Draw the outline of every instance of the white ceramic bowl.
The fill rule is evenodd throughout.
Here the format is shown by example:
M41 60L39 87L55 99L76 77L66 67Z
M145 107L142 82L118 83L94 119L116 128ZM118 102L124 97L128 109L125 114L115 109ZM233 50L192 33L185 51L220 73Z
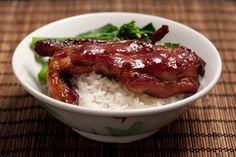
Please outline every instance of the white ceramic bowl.
M95 13L72 17L60 20L49 24L38 29L30 34L21 41L14 53L12 62L14 73L24 89L26 90L41 102L42 106L46 108L52 115L67 125L68 125L81 135L94 140L106 142L125 143L145 138L156 132L162 127L166 125L175 119L192 103L207 93L217 82L221 73L222 65L219 53L212 43L202 35L196 31L182 24L166 19L160 17L133 13ZM120 111L116 111L100 110L67 104L54 99L44 94L41 86L37 79L37 73L41 66L35 62L33 53L29 46L33 36L58 37L74 36L77 34L103 25L109 23L119 26L132 20L137 20L137 25L142 26L150 22L157 28L164 24L169 26L170 31L163 41L177 42L190 48L206 61L205 74L204 78L201 81L201 87L197 93L187 98L167 105L145 109L141 109Z

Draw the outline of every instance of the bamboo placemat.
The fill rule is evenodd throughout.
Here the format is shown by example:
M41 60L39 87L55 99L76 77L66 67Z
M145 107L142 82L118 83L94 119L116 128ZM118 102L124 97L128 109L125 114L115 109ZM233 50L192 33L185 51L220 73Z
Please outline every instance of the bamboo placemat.
M201 0L197 1L193 0L168 0L164 1L148 0L132 0L128 1L102 0L75 1L57 0L36 0L30 1L26 0L14 1L1 0L0 3L0 148L1 156L117 156L121 157L126 156L179 156L183 157L188 156L231 157L236 155L236 50L236 1L230 0ZM208 95L198 101L175 121L154 135L146 139L136 142L128 144L110 144L97 142L86 139L77 134L68 127L55 119L42 108L38 105L36 100L25 91L18 83L13 73L11 65L11 60L13 52L17 45L27 34L45 24L66 17L93 12L101 12L104 11L123 11L145 13L160 16L178 21L192 27L206 36L213 42L220 52L223 62L223 71L222 76L217 85Z

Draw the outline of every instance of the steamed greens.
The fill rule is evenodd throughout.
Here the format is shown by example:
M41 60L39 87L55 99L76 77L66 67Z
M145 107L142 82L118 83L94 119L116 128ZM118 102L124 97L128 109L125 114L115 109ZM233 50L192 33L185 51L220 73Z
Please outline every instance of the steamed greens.
M118 27L115 26L111 24L107 24L99 28L86 32L79 34L76 36L74 37L77 39L91 39L108 40L113 40L120 39L117 36L118 31L119 31Z
M139 27L135 25L135 21L131 21L131 22L124 24L119 28L118 27L114 25L109 23L101 27L82 33L79 34L74 37L61 37L57 38L45 37L34 37L32 38L31 47L34 48L37 41L41 40L50 39L60 40L61 41L69 39L90 39L105 40L109 40L136 39L147 41L151 40L150 39L150 36L156 31L152 23L147 24L147 25L142 28Z

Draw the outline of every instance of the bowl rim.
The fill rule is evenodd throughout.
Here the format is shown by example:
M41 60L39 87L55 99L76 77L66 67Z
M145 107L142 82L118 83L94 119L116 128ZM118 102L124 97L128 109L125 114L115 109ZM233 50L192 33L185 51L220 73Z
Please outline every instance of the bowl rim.
M62 110L85 114L105 116L138 116L150 114L156 114L162 112L166 112L180 108L186 106L196 100L206 95L208 91L212 89L219 79L221 74L222 68L222 64L220 55L218 51L214 45L203 35L192 28L189 27L176 21L161 17L158 16L139 13L125 12L101 12L97 13L91 13L83 14L65 18L52 22L41 27L35 30L26 36L18 45L15 50L12 58L12 62L13 72L20 83L24 89L36 98L54 107ZM78 18L84 18L87 16L103 16L108 15L118 15L123 16L127 15L142 16L153 18L158 18L178 25L192 31L197 35L201 37L205 42L207 42L214 52L216 56L217 62L217 69L216 74L212 81L208 84L200 91L188 97L178 101L164 105L147 108L138 109L118 110L98 109L83 107L76 105L72 105L55 99L38 91L33 88L21 77L16 68L17 58L16 60L16 55L20 48L20 45L24 43L27 38L37 31L41 29L45 29L47 27L52 25L56 25L60 23L66 23L67 21L74 20Z

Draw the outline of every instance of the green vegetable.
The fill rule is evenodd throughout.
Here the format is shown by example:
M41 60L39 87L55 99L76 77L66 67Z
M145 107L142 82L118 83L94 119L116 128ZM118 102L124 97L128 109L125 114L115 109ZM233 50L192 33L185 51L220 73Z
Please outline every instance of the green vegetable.
M175 48L180 46L180 43L177 43L165 42L164 43L159 41L154 44L156 45L162 45L169 48Z
M45 63L42 65L42 67L39 73L38 74L38 79L41 81L46 82L47 81L47 77L48 65L49 64Z
M152 23L150 23L146 25L141 29L149 35L152 35L156 30Z
M46 80L47 76L48 67L47 60L46 61L45 57L42 57L35 53L35 59L37 62L42 64L41 70L39 71L38 75L38 79L43 82L47 82L47 78Z
M45 57L42 57L36 53L35 54L35 60L39 63L43 64L47 62L44 58Z
M164 45L169 48L174 48L179 47L180 44L178 43L165 42Z
M37 41L41 40L52 39L61 41L69 39L92 39L109 40L113 40L118 39L117 35L118 31L118 27L115 26L111 24L107 24L99 28L86 32L76 35L78 36L72 37L59 37L55 38L45 37L33 37L32 39L31 46L32 50L34 48Z
M154 33L156 31L152 23L147 24L147 25L142 28L140 28L135 25L135 21L131 21L131 22L124 24L119 28L111 24L107 24L103 26L93 30L78 34L77 36L73 37L60 37L56 38L44 37L33 37L32 39L31 46L32 50L35 46L36 42L40 40L51 39L63 41L63 40L72 39L92 39L109 40L128 39L138 39L146 41L150 41L149 36L150 35Z
M74 38L79 39L98 39L102 40L117 39L118 27L115 26L111 24L107 24L101 27L84 33L79 34Z
M123 39L138 39L146 41L149 41L150 40L147 33L142 29L138 27L135 25L135 21L132 21L128 23L121 26L120 29L118 33L118 38Z
M77 36L76 35L76 39L91 39L106 40L115 40L119 39L117 37L117 33L115 32L111 33L97 33L85 34Z

